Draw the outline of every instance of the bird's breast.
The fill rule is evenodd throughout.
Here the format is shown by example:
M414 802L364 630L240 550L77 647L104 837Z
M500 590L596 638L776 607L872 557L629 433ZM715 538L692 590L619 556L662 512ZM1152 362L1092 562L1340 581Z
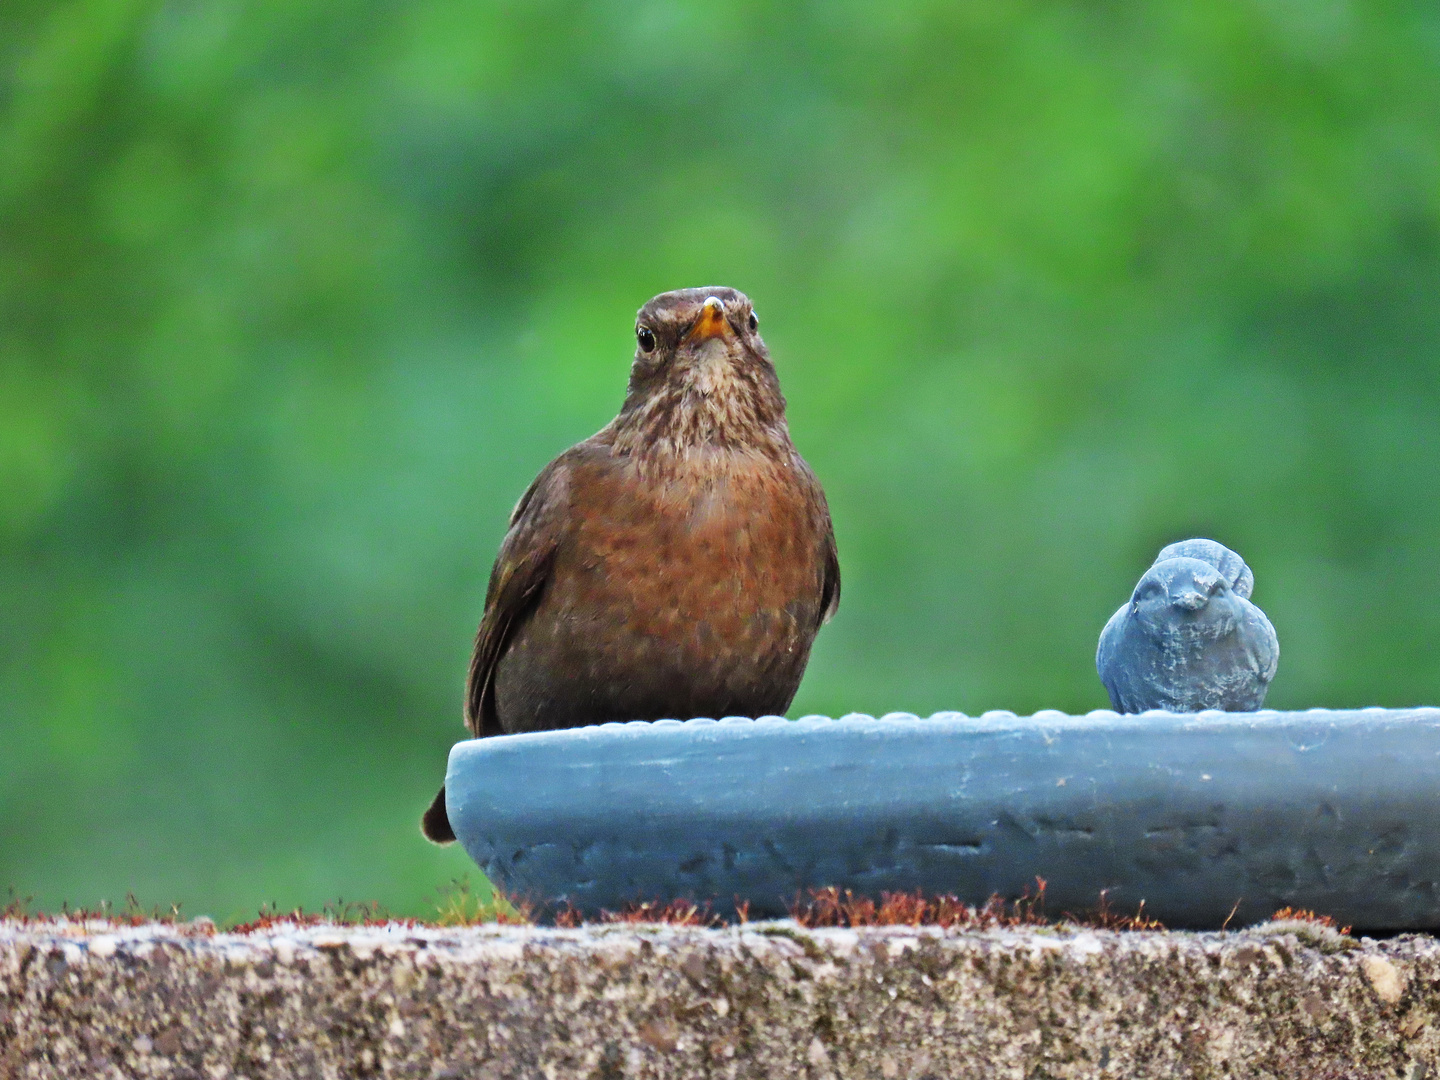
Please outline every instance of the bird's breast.
M638 635L674 635L679 624L691 624L699 636L715 641L788 636L788 629L811 615L807 608L819 601L822 538L810 488L803 477L783 462L745 460L722 468L711 460L642 483L627 475L601 477L577 490L576 532L557 554L555 601L578 615L625 623Z
M498 665L496 707L506 731L531 730L616 719L764 714L786 710L799 683L820 620L828 542L828 521L818 489L800 464L750 460L644 475L609 462L572 476L567 532L559 543L545 588Z

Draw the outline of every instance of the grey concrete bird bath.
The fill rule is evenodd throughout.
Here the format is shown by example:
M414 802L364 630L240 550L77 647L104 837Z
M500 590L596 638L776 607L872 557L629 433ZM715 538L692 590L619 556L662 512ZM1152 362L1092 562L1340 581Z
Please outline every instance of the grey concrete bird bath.
M1172 928L1213 928L1262 920L1284 905L1310 908L1371 930L1440 928L1440 709L1120 715L1102 710L1084 716L940 713L926 720L907 715L640 722L467 741L453 747L446 780L450 821L468 853L504 890L543 905L567 903L591 915L635 900L708 899L721 914L748 899L752 916L783 914L798 891L833 885L865 894L921 889L981 903L994 893L1013 898L1044 876L1048 912L1092 910L1103 889L1116 909L1133 911L1137 904Z

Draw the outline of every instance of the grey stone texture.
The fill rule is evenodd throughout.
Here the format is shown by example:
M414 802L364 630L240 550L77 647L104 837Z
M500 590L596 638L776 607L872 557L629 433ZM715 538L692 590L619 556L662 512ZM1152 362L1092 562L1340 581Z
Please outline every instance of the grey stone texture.
M564 930L524 927L449 928L311 926L232 936L159 927L0 924L0 1076L8 1078L527 1078L863 1078L867 1080L1206 1077L1422 1080L1440 1064L1440 949L1428 935L1356 941L1297 922L1235 933L1112 932L1046 928L956 932L919 928L809 931L783 922L716 930L620 926Z
M996 893L1014 899L1044 876L1051 910L1079 912L1094 907L1103 890L1117 907L1131 912L1139 902L1168 927L1203 930L1253 923L1286 906L1319 910L1366 931L1433 930L1440 919L1440 709L1365 710L1064 715L1060 713L905 716L632 723L472 740L453 747L447 781L450 820L466 849L494 883L539 907L568 904L593 917L633 902L689 898L728 913L735 897L748 900L751 917L784 917L798 893L830 886L877 898L884 891L952 894L975 906Z

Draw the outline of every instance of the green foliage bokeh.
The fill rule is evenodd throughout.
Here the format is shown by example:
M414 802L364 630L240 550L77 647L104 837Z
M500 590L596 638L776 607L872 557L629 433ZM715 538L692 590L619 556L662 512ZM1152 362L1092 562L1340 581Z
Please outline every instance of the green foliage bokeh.
M789 398L792 433L828 489L840 544L845 600L817 647L794 713L1104 707L1092 653L1099 629L1164 542L1208 534L1245 554L1284 650L1269 702L1277 707L1403 705L1440 700L1440 430L1440 15L1422 3L1273 0L851 4L314 0L14 0L0 17L0 880L48 906L125 895L230 917L267 901L314 906L341 896L416 912L467 860L423 844L415 826L460 729L462 678L491 560L512 502L547 459L608 421L623 395L635 308L665 288L728 283L753 296Z

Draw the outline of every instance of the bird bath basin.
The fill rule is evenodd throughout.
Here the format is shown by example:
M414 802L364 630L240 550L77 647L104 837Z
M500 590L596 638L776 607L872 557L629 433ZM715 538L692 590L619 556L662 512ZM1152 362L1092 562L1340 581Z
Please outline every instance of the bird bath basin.
M910 716L638 722L466 741L451 750L446 781L448 817L465 849L499 887L544 907L566 903L590 915L635 901L687 898L711 902L722 915L746 899L751 917L783 915L800 890L834 886L877 898L886 890L953 894L970 903L1020 895L1043 876L1049 913L1094 909L1102 889L1116 911L1144 910L1172 928L1210 928L1256 921L1287 905L1310 908L1366 930L1440 928L1440 712L1429 709L1120 715L1113 712Z

